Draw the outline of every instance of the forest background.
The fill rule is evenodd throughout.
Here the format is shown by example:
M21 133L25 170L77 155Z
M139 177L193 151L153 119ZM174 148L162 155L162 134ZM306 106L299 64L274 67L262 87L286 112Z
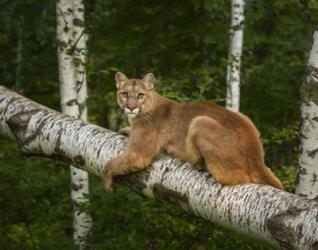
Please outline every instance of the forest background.
M87 69L88 79L88 121L116 131L125 125L126 119L116 105L114 74L119 70L131 77L140 77L149 72L153 72L157 79L156 87L159 93L179 101L208 100L224 106L226 89L225 79L229 45L230 1L214 0L162 1L130 0L86 0L86 30L89 36ZM300 86L305 76L306 60L312 41L313 32L318 22L318 0L248 0L246 4L241 80L241 111L252 119L260 131L266 154L266 162L283 182L288 191L293 192L295 187L298 149L298 133L300 122ZM15 144L0 135L0 241L0 249L72 249L72 206L70 198L69 166L52 160L37 158L26 158L19 153ZM116 194L104 194L101 179L90 176L90 208L94 222L92 233L88 240L88 249L270 249L260 243L251 241L222 228L187 214L177 208L140 197L122 186ZM56 34L55 0L0 0L0 83L38 102L60 111Z

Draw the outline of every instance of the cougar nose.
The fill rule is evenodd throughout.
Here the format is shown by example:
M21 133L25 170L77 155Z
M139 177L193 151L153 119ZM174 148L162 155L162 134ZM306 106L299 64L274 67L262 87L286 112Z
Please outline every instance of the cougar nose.
M127 108L132 112L137 106L137 105L136 101L132 98L128 98L127 104Z
M128 102L127 108L132 112L136 107L137 106L133 104L129 104Z

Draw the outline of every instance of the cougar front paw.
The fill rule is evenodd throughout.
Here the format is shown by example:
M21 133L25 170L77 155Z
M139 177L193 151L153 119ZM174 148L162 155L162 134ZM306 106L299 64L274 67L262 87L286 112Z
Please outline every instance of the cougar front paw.
M106 192L114 192L115 190L113 183L113 179L112 177L107 170L105 170L104 181L103 179L104 183L104 188Z
M115 189L114 185L108 182L104 182L104 188L106 192L115 192Z
M120 133L128 137L129 137L131 132L131 128L130 127L126 127L121 129L120 128L119 133Z

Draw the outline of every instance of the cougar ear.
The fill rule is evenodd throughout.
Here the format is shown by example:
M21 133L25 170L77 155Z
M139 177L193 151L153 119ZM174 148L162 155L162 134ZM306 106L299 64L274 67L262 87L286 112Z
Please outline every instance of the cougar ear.
M146 88L150 90L154 88L154 86L155 78L153 73L149 73L145 75L143 79L143 83L144 83Z
M128 80L128 79L125 74L121 73L122 72L118 72L115 74L116 86L118 90L122 85L122 82Z

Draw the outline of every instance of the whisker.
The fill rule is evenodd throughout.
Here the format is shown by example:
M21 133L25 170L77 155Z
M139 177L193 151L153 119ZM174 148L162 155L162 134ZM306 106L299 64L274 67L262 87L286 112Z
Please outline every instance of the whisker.
M147 122L151 125L152 125L152 122L150 116L147 114L141 114L141 117Z
M146 116L142 115L143 120L149 123L150 125L151 123L151 122Z
M148 118L149 118L150 121L151 119L150 114L152 113L143 113L144 116Z

